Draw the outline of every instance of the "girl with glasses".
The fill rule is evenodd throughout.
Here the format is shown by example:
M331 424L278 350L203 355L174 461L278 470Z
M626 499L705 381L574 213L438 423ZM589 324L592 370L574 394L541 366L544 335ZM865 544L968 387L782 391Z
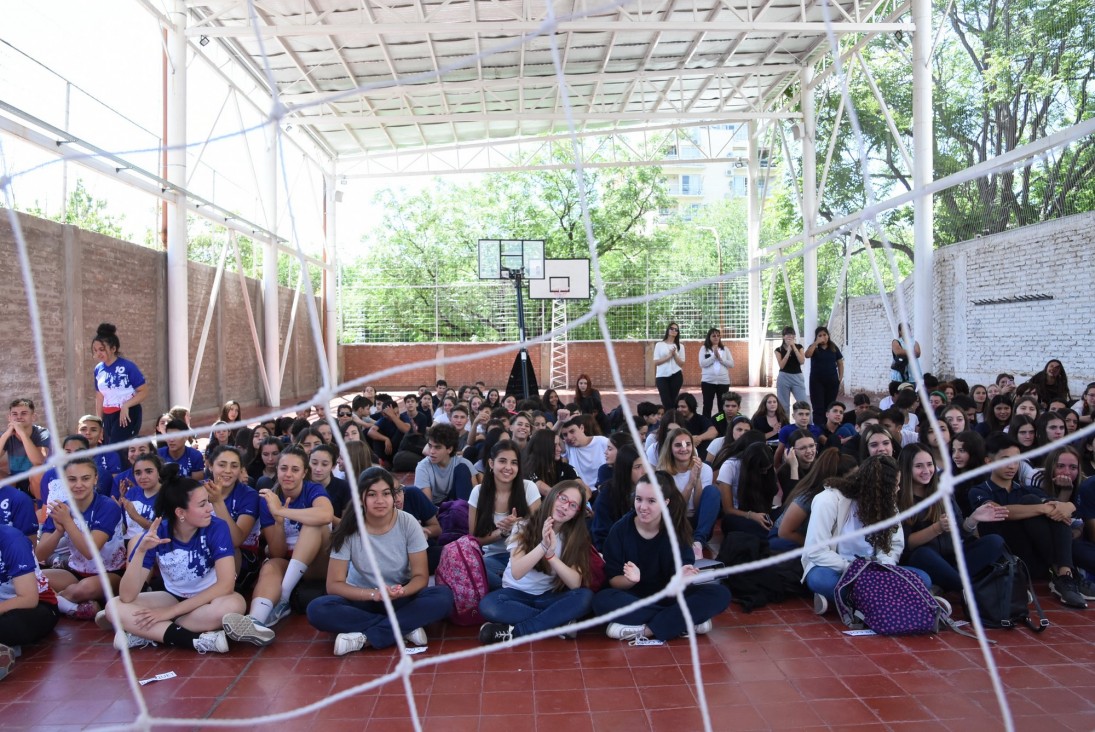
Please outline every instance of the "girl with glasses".
M593 594L590 588L590 535L583 514L584 499L581 484L576 481L564 481L555 485L544 500L541 509L526 520L519 522L507 541L510 552L510 562L504 572L502 588L488 594L480 603L480 613L490 621L481 626L479 637L481 644L495 643L553 628L560 628L586 615L591 609Z

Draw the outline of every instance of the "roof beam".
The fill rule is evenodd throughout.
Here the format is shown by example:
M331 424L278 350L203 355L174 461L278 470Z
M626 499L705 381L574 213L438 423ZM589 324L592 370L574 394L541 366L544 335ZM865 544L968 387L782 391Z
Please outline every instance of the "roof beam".
M339 37L366 36L421 35L428 34L462 36L485 34L505 37L552 32L660 33L667 32L825 35L827 31L825 21L654 20L622 21L614 19L587 18L576 20L564 20L553 24L537 21L483 21L440 24L425 22L358 24L315 24L311 25L279 24L257 28L261 38L327 36L334 35ZM834 34L911 32L915 29L911 22L869 23L834 22L830 25ZM256 31L247 25L189 28L186 35L247 39L254 39Z
M378 128L396 125L412 125L469 122L481 123L540 122L566 122L569 116L563 111L525 112L507 111L417 115L399 114L377 116L369 115L345 115L337 116L326 114L284 118L297 123L312 125L332 125L353 124L361 127ZM597 122L620 122L630 120L678 120L684 122L709 122L713 124L772 119L801 119L800 113L786 111L752 112L715 111L697 112L651 112L643 109L606 112L588 112L575 108L572 116L576 121Z

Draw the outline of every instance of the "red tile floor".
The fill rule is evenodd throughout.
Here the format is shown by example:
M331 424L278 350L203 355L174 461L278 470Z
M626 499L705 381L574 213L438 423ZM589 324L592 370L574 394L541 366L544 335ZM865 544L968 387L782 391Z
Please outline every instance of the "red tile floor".
M930 637L845 637L836 619L815 617L804 600L796 599L745 614L733 606L698 643L704 688L715 730L795 729L800 730L998 730L1004 727L976 642L951 632ZM632 647L589 629L573 641L554 639L415 671L411 683L424 729L448 732L534 730L669 730L679 732L702 729L687 639L657 647ZM331 654L332 637L313 630L302 616L293 616L278 627L278 641L264 649L234 645L228 654L203 656L158 648L137 649L132 656L138 679L173 670L178 677L142 688L151 715L199 719L245 717L294 709L395 670L397 652L368 650L337 659ZM107 635L91 624L63 620L50 642L27 648L11 674L0 685L0 728L47 730L90 729L134 721L138 710L125 681L122 661ZM989 631L998 642L994 651L1018 730L1094 730L1095 718L1095 612L1061 609L1041 586L1038 590L1053 626L1037 637L1027 630ZM263 725L264 729L375 730L394 732L413 729L402 684L396 680L292 721ZM428 652L413 658L418 661L478 646L474 629L445 626L433 630Z

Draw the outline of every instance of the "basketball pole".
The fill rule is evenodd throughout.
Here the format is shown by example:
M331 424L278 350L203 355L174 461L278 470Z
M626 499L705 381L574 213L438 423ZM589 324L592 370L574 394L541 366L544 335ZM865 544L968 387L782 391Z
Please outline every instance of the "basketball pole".
M525 347L526 337L523 301L522 284L524 276L522 269L501 268L506 275L515 282L517 297L517 306L519 337L521 366L522 398L529 399L528 371L528 353Z

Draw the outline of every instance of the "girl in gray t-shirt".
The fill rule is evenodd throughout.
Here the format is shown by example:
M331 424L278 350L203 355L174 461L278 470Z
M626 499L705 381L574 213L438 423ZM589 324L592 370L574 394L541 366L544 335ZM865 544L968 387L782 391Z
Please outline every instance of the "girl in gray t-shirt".
M395 508L395 499L402 489L387 471L379 470L359 485L365 525L359 528L356 511L349 506L332 538L327 587L333 592L310 602L307 612L310 623L318 629L336 633L334 654L341 655L370 646L384 648L396 643L397 630L410 645L425 645L427 641L423 626L447 616L453 608L453 595L447 587L428 587L427 543L419 524L411 515ZM395 611L395 625L382 601L387 594ZM368 555L367 545L372 548L380 572L375 571Z

